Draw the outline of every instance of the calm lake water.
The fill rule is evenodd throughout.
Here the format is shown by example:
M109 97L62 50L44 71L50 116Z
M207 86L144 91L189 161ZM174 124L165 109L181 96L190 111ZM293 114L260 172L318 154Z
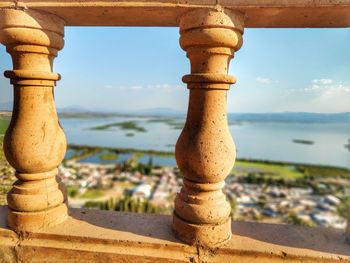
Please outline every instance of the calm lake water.
M345 146L350 138L350 123L292 123L270 122L242 122L229 125L230 130L236 144L238 158L244 158L265 160L293 162L328 165L347 167L350 168L350 151ZM108 147L144 149L150 150L173 151L176 141L180 134L181 130L166 122L152 122L153 118L121 117L115 117L111 118L87 119L61 119L61 123L66 134L68 143L73 144ZM148 132L141 132L130 130L123 130L118 127L113 127L106 130L92 130L89 128L116 122L124 122L127 121L134 121L141 127L145 128ZM313 141L315 144L302 144L293 142L294 139ZM126 136L131 133L134 135L130 137ZM97 155L91 158L99 159ZM179 124L184 120L177 120Z

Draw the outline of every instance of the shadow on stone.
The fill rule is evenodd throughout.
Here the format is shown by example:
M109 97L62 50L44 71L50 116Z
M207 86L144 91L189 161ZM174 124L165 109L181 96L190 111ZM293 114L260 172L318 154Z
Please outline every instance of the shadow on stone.
M130 233L139 236L148 237L177 243L180 241L174 237L171 228L171 217L167 216L150 214L119 212L85 209L70 209L70 216L75 219L81 221L103 228L118 231L119 235L123 233L130 238Z
M302 249L347 256L350 256L350 245L347 247L345 236L345 230L330 228L308 227L304 226L260 223L248 222L232 222L232 226L233 238L239 236L260 241L265 243L266 247L270 244L270 246L276 245L281 246Z

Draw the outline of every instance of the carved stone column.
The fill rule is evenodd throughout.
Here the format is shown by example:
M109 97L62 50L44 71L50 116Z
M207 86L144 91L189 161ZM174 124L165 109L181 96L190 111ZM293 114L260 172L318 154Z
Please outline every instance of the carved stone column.
M7 160L16 170L17 180L8 194L8 225L13 229L19 231L33 231L60 223L66 219L67 213L66 191L58 176L57 168L64 156L66 149L66 141L64 133L59 124L54 101L53 88L61 76L52 72L53 60L57 55L58 50L62 49L64 44L64 21L55 15L29 10L1 9L0 14L0 42L6 46L7 52L11 55L13 63L13 70L5 72L5 77L10 78L14 88L14 103L12 120L5 136L4 149Z
M173 220L173 228L177 236L186 243L209 247L215 247L230 239L231 233L230 205L222 191L225 179L230 172L234 164L236 153L235 146L229 131L227 123L226 104L226 94L230 84L235 83L235 78L227 75L229 62L235 53L242 45L243 24L244 20L242 14L230 10L216 9L199 9L186 14L180 19L180 43L191 63L191 74L183 77L183 81L187 84L190 91L189 106L185 125L176 145L176 157L177 163L184 176L184 186L175 201L175 210Z

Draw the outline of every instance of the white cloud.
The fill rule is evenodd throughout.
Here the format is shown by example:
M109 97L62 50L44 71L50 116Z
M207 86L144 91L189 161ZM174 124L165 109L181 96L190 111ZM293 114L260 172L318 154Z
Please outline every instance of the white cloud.
M289 105L293 110L302 111L334 112L350 112L350 85L342 83L342 82L330 79L318 79L316 80L311 80L309 85L305 88L293 89L288 90L286 94L293 103Z
M338 82L331 79L315 79L313 80L312 80L309 86L303 89L303 91L310 93L314 93L316 95L322 95L320 96L326 95L350 92L350 86L345 86L342 82Z
M278 80L274 80L266 77L262 77L260 76L256 78L256 80L257 82L265 85L270 84L276 84L280 82Z
M335 94L340 94L350 93L350 86L346 86L340 83L341 84L337 84L329 86L323 88L322 92L322 96L331 96Z
M150 89L161 90L166 91L170 91L172 90L184 88L184 86L178 85L162 84L159 84L155 85L148 85L147 88Z
M145 88L142 86L129 86L131 87L127 87L127 89L134 90L141 90Z
M108 84L107 83L104 87L107 89L111 89L112 87L112 85Z
M312 80L313 85L314 84L318 84L325 85L334 83L335 82L331 79L316 79Z
M262 84L270 84L271 82L272 81L268 78L261 77L257 77L256 80L258 82Z

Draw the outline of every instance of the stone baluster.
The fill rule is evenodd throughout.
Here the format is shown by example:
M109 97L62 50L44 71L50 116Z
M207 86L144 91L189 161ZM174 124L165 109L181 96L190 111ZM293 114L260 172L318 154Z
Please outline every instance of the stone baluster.
M7 160L16 170L17 179L7 196L8 206L8 226L17 231L34 231L63 222L67 217L68 213L65 188L58 176L58 167L64 156L66 149L66 139L59 123L55 107L53 91L56 81L60 79L60 75L52 72L53 61L59 51L64 47L64 21L55 15L31 10L1 9L0 14L0 42L6 46L7 52L11 55L13 63L13 70L5 72L5 77L10 78L14 88L14 102L12 119L4 140L4 150Z
M187 84L190 91L187 118L185 125L176 145L176 157L177 163L184 176L182 191L176 196L173 223L173 229L178 238L189 244L207 247L215 247L230 239L231 233L230 205L222 191L225 179L230 172L234 164L236 153L235 146L228 128L226 106L226 97L230 84L235 83L235 78L227 75L229 62L235 53L242 45L242 39L244 18L242 14L231 10L224 10L220 8L214 9L200 9L189 12L180 18L180 45L186 52L191 64L191 74L183 77L183 81Z

